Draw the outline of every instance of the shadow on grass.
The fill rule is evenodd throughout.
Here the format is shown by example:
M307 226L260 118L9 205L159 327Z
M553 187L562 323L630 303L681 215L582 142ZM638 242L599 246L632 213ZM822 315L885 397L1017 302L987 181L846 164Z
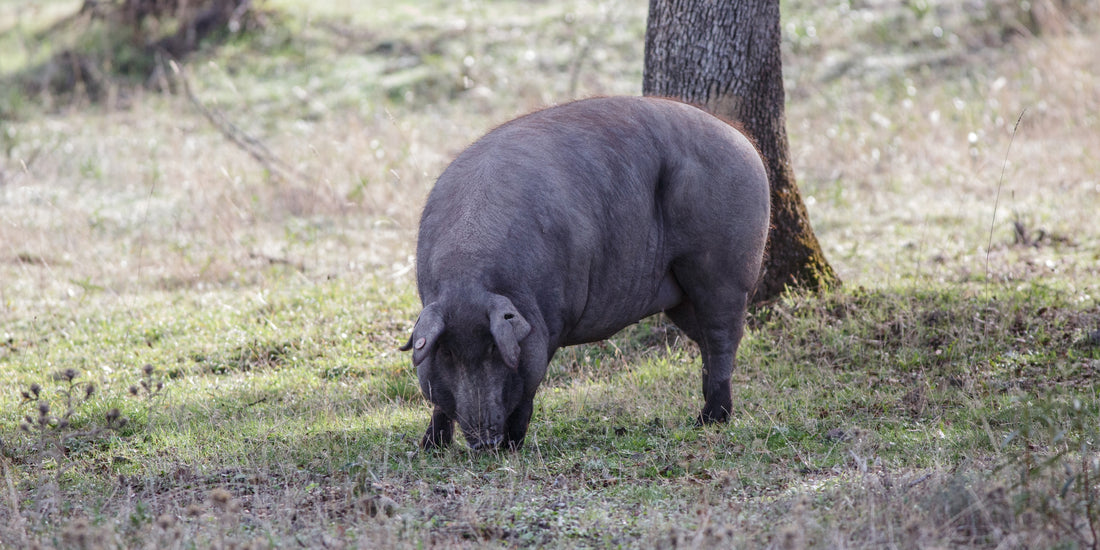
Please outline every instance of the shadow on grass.
M328 525L343 524L345 537L396 544L599 544L700 540L713 544L769 545L791 538L867 544L954 544L979 546L1010 535L1041 546L1053 536L1042 523L1058 525L1057 534L1089 545L1088 527L1096 518L1095 419L1100 411L1089 381L1100 363L1100 348L1090 338L1100 324L1100 311L1067 292L1034 287L1017 290L977 288L874 291L838 290L823 296L792 295L753 315L734 381L735 413L729 424L696 428L691 421L700 404L698 353L661 320L647 321L602 344L577 348L559 357L558 372L542 387L526 445L520 452L471 453L461 442L442 452L420 452L417 445L431 408L421 397L385 389L402 377L415 378L400 355L363 363L361 376L332 376L332 365L356 363L348 345L302 360L216 374L204 369L183 370L167 382L163 398L126 401L123 413L136 419L124 436L70 453L74 466L55 489L35 487L32 480L52 466L18 460L19 439L6 440L15 489L32 503L62 502L79 508L96 499L102 517L137 517L120 536L161 536L154 518L165 513L186 519L195 502L211 517L224 518L210 494L224 488L241 506L232 520L182 523L195 536L244 538L257 529L279 539L305 520L305 540L320 543ZM19 512L29 523L56 521L61 508L50 504ZM171 338L158 338L145 346L172 346ZM241 349L225 344L227 358Z

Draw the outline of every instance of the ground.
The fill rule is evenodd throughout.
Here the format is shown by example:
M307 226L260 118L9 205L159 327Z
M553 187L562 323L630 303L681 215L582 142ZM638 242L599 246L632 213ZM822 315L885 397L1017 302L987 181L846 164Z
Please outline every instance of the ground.
M405 354L398 352L419 312L412 269L418 211L436 176L457 152L492 127L524 112L572 98L640 92L645 6L636 2L414 2L351 9L339 2L282 0L263 3L262 21L173 65L162 59L97 91L55 85L61 51L101 52L120 45L105 23L73 18L81 2L27 0L0 5L0 392L0 547L594 547L1096 547L1100 528L1097 378L1100 362L1100 63L1095 1L1035 2L1029 12L1013 2L783 2L784 60L792 159L815 231L845 286L817 295L794 293L752 312L735 377L735 416L728 425L695 428L691 420L701 405L698 350L659 316L601 343L562 350L539 394L527 446L519 453L420 452L415 448L430 413Z

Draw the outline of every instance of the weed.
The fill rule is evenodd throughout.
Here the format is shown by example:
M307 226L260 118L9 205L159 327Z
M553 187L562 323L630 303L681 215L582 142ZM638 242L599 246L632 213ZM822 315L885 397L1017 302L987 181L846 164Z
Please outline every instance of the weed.
M95 393L97 387L92 381L79 381L80 373L76 369L70 368L54 373L52 380L60 385L52 391L35 382L26 390L21 391L22 404L34 411L25 415L19 429L32 436L33 442L24 460L40 472L40 484L38 494L39 504L38 508L48 515L59 511L62 483L73 464L69 457L72 451L95 440L108 431L119 431L129 423L116 407L108 410L100 421L82 421L79 414Z
M132 385L128 388L130 395L143 398L149 400L160 397L165 387L164 380L160 373L150 364L145 364L141 370L141 377L138 384Z

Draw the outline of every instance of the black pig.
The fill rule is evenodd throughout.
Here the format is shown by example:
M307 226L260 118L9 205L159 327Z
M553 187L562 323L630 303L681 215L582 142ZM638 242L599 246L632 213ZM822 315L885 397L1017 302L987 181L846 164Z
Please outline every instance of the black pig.
M703 423L727 421L732 409L730 379L748 302L759 276L769 219L769 189L765 169L754 144L733 126L699 109L669 99L614 97L577 101L526 115L496 128L460 154L441 175L429 195L420 222L417 252L417 286L424 307L403 350L411 349L422 392L435 406L422 446L428 448L450 445L456 420L471 448L520 447L527 431L536 391L557 348L604 339L642 318L662 311L702 349L704 406L698 420Z

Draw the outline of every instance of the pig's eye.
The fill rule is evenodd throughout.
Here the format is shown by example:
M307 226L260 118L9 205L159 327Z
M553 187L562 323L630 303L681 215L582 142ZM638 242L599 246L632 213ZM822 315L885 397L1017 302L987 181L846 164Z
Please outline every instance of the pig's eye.
M494 355L494 354L496 350L496 346L494 343L490 343L487 349L487 354L490 356Z

